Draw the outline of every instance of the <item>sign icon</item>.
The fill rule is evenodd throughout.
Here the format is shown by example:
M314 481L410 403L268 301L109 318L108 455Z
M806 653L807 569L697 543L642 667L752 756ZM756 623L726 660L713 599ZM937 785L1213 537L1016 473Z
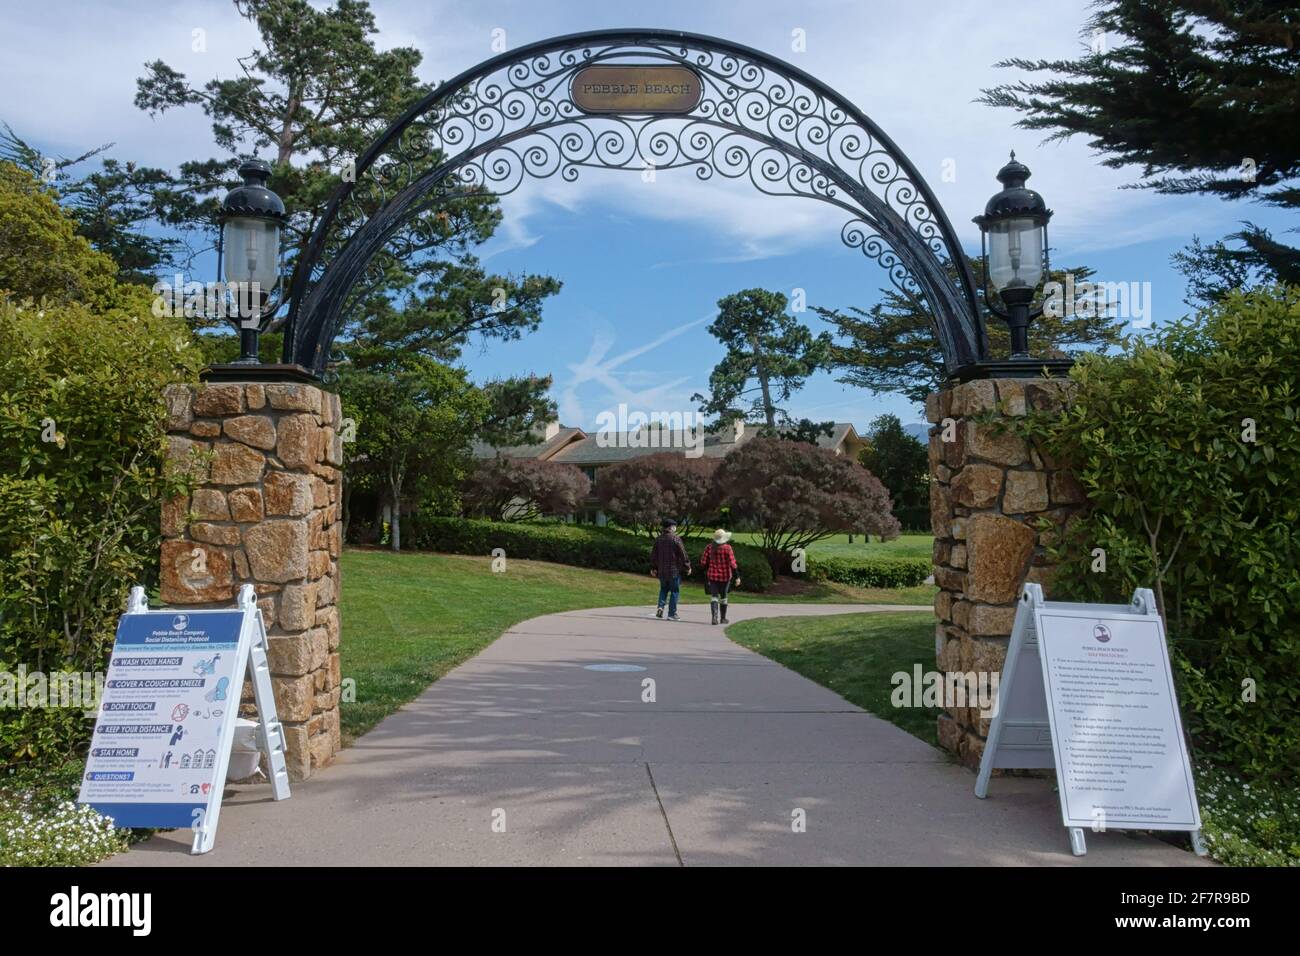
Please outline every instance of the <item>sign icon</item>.
M187 614L177 614L172 621L172 630L183 631L188 627L189 620Z
M1108 643L1111 639L1111 632L1104 624L1096 624L1093 629L1093 635L1096 640L1101 643Z
M216 685L205 695L205 700L212 702L225 700L229 683L229 678L222 676L218 681Z

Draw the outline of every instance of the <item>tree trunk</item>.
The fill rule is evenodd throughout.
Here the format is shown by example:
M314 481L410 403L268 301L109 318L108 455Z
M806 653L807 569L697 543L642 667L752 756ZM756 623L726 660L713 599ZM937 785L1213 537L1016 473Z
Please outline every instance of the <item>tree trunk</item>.
M292 89L289 94L286 105L286 111L282 121L281 129L277 141L277 164L282 165L287 163L294 153L294 145L293 118L301 103L298 89Z
M390 529L390 549L395 552L400 551L401 547L400 527L401 493L401 479L394 479L391 484L392 507Z
M755 371L760 383L765 420L769 428L775 428L775 410L772 404L770 393L769 375L764 363L760 345L758 338L755 336L751 338L751 345L754 351L755 365Z
M343 541L346 543L351 512L351 507L350 502L352 491L351 483L344 478L344 483L342 503L342 526L341 533Z

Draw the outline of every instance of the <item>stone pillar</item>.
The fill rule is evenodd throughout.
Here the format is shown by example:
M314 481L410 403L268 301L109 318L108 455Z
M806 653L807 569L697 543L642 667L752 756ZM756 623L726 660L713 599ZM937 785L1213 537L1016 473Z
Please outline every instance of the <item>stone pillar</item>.
M191 470L198 481L191 495L165 502L162 515L161 598L167 606L230 607L242 583L254 584L269 637L269 660L278 715L286 731L288 773L297 781L330 762L340 748L339 557L341 547L342 455L339 397L308 384L210 383L196 387L172 386L167 389L169 466ZM256 715L250 682L244 682L241 715Z
M936 583L941 589L935 600L937 669L942 672L1001 672L1020 590L1027 580L1049 589L1052 569L1044 548L1052 537L1084 505L1084 492L1075 478L1010 432L999 427L1030 409L1059 411L1068 399L1069 382L1061 380L1003 378L972 381L929 395L926 406L927 418L934 425L929 432L930 494ZM938 717L939 742L968 766L978 766L990 722L974 707L952 707Z

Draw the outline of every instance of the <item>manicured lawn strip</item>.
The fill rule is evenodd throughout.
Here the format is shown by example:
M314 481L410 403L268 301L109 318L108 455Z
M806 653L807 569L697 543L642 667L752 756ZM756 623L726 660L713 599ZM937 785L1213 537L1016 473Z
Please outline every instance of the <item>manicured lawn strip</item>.
M927 611L916 613L845 614L811 618L773 618L741 622L727 627L727 637L838 693L852 703L892 723L932 745L938 746L936 724L938 708L895 708L889 701L894 688L891 678L896 671L910 672L917 662L927 671L934 669L934 615Z
M868 544L862 535L855 535L853 544L848 543L848 535L840 534L819 541L808 547L809 556L851 558L931 558L933 551L933 536L928 534L904 533L895 540L883 543L873 536ZM736 541L756 545L760 544L760 536L753 533L739 532L734 535Z
M342 704L342 729L347 740L364 733L448 671L473 656L515 624L539 615L583 608L623 605L654 606L658 586L652 577L511 559L504 573L492 573L490 557L348 549L342 555L342 676L356 681L356 702ZM889 591L817 584L796 595L735 595L736 603L775 602L927 604L936 590L930 586ZM689 580L683 588L683 603L704 603L707 599L698 580Z

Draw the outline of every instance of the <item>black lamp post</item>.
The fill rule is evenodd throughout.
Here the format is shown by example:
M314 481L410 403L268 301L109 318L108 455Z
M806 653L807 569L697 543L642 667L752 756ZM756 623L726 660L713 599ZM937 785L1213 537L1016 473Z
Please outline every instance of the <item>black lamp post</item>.
M218 256L218 272L224 267L224 276L228 290L234 290L234 300L237 307L241 353L234 366L259 365L258 349L263 320L274 312L279 303L267 305L280 280L279 255L281 229L286 216L284 203L266 184L271 174L271 166L264 161L251 159L243 162L238 171L245 182L229 192L223 201L220 218L222 230Z
M1042 306L1030 309L1039 284L1048 273L1047 224L1052 215L1040 194L1024 185L1031 174L1029 168L1017 161L1013 150L1009 161L996 175L1004 188L988 201L984 214L972 220L981 228L981 243L985 269L984 300L989 311L1006 321L1011 333L1011 362L1033 363L1034 369L1044 363L1031 359L1028 353L1028 327L1031 320L1042 315ZM988 292L991 283L1006 309L993 306ZM1059 360L1045 364L1060 364Z

